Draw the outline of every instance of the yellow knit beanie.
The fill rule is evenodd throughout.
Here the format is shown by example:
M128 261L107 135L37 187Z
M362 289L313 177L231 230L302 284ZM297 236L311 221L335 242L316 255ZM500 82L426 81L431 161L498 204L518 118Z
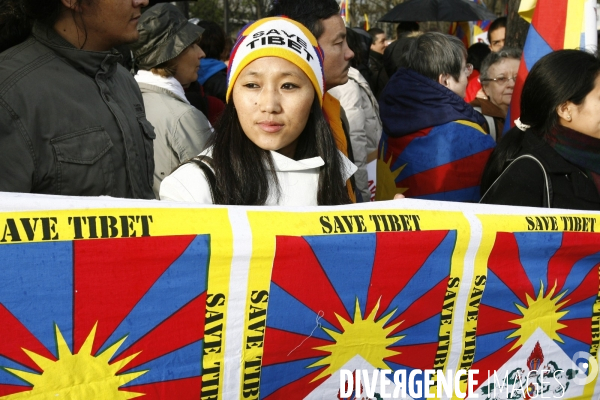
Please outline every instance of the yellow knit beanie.
M322 105L324 93L323 53L315 38L306 27L297 22L286 17L272 17L259 20L249 25L241 31L232 50L228 70L228 87L226 95L227 102L229 102L234 84L242 70L254 60L264 57L277 57L285 59L302 69L312 83Z

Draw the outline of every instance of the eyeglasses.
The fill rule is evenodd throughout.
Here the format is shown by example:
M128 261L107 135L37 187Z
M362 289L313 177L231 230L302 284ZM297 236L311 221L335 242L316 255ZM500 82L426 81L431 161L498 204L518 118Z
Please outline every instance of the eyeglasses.
M517 76L512 76L514 77L503 77L493 78L483 79L482 82L493 81L499 84L499 85L503 85L507 84L509 80L512 80L515 84L516 82Z
M471 75L474 69L473 64L467 63L464 70L467 77Z

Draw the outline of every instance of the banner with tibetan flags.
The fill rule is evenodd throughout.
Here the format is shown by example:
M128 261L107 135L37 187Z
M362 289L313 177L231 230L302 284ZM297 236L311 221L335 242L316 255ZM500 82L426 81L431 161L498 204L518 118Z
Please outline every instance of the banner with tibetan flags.
M497 400L545 398L590 400L600 398L597 357L600 344L600 213L497 206L408 199L337 207L310 207L300 208L196 206L192 204L100 198L82 198L0 193L0 399L174 399L178 400L452 398Z
M522 0L519 9L519 13L525 20L531 24L527 35L512 98L507 117L511 124L505 124L505 131L515 126L514 122L520 115L520 99L524 82L529 71L540 58L553 51L564 49L584 49L596 51L597 47L596 6L596 0Z

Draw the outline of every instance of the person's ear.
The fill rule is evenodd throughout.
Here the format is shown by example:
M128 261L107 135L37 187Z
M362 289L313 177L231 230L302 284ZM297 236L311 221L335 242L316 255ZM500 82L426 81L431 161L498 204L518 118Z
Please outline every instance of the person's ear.
M449 86L449 81L448 81L450 77L448 74L440 74L438 78L438 83L448 88Z
M490 96L487 92L486 87L487 85L484 86L483 84L481 87L482 92L487 96L488 100Z
M574 106L573 102L568 101L567 102L560 104L557 108L557 113L560 119L569 124L572 120L572 110Z

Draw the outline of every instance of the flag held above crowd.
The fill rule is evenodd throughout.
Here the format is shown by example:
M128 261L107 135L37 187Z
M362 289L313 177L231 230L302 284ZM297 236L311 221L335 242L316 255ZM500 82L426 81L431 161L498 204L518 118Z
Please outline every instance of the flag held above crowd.
M596 50L597 46L596 19L595 6L597 1L587 0L523 0L519 9L519 14L527 21L531 23L527 36L512 99L507 118L510 123L505 125L505 131L514 126L514 122L520 115L520 98L524 82L530 70L539 59L553 51L564 49L581 49Z

